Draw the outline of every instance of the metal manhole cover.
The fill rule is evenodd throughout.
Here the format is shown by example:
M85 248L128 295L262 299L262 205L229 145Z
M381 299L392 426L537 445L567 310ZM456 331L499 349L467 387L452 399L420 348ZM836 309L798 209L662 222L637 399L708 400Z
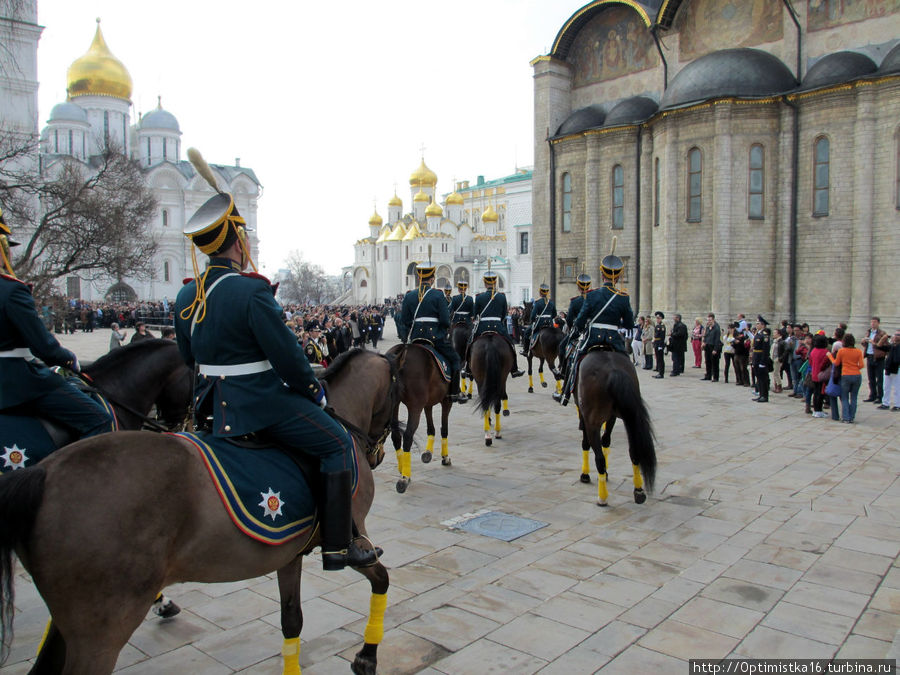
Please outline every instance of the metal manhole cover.
M451 528L498 539L509 542L547 526L548 523L497 511L478 511L480 512L466 514L442 523Z

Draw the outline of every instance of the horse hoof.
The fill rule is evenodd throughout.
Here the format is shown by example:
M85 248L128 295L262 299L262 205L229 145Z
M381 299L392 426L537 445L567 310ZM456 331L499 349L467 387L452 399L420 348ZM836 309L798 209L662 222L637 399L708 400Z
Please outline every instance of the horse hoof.
M534 390L532 386L529 386L528 391L528 393L534 393Z
M608 505L606 501L604 500L599 500L598 498L597 505L604 508L608 507Z
M506 417L510 415L510 411L508 410L503 410L502 414L503 414L504 417Z
M411 479L405 477L401 477L397 482L396 489L398 493L405 493Z
M467 394L467 399L471 399L472 398L472 394L470 393Z
M181 609L176 603L167 598L165 603L159 602L154 602L152 609L153 613L160 617L165 619L173 617L180 613Z
M580 479L581 483L590 484L591 482L590 475L588 474L582 473L580 477Z
M638 488L634 490L634 497L635 503L639 504L643 504L646 500L647 497L645 492L642 488Z
M541 382L541 386L544 388L547 388L548 384L545 382Z
M502 435L499 433L495 433L494 438L497 439L502 439Z
M351 672L355 675L375 675L377 664L375 658L368 657L363 655L362 650L356 654L356 655L351 667Z
M442 457L441 462L443 466L451 466L451 460L449 456L445 457Z
M426 464L431 462L432 458L432 452L428 451L422 453L421 457L421 461Z
M492 439L490 438L486 438L485 441L485 445L489 447L492 445Z

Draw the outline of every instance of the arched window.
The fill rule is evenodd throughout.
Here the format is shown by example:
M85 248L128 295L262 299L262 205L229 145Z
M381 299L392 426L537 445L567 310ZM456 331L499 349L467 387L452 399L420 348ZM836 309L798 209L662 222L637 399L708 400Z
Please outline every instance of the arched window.
M366 279L362 279L360 283L360 287L363 288L367 287L367 281Z
M54 151L55 153L59 153L59 146L58 129L54 131Z
M163 160L167 160L167 139L163 138L162 141L162 154Z
M168 212L165 208L162 211L162 223L163 227L167 227L168 225Z
M163 279L166 283L170 281L170 269L169 262L165 260L163 267Z
M75 153L73 142L73 130L70 129L68 132L68 150L69 154L74 155Z
M764 219L764 196L765 184L764 161L764 147L760 144L755 144L750 147L749 160L748 205L748 217L751 219Z
M147 137L147 162L148 166L151 165L151 139Z
M109 112L104 110L104 146L108 148L109 142Z
M695 147L689 150L688 155L688 189L687 218L688 222L700 222L702 215L702 158L701 151Z
M572 201L572 182L570 174L567 172L562 175L562 224L561 226L562 232L570 232L572 225L571 219Z
M612 174L612 183L611 187L612 193L612 229L622 229L624 226L624 174L623 167L617 164L613 167Z
M659 226L660 220L660 189L661 185L660 168L660 162L659 158L655 158L654 175L654 226Z
M384 246L383 249L383 258L386 262L388 259L388 250L387 246Z
M830 157L830 145L827 137L821 136L814 141L814 167L813 216L827 216L829 212Z

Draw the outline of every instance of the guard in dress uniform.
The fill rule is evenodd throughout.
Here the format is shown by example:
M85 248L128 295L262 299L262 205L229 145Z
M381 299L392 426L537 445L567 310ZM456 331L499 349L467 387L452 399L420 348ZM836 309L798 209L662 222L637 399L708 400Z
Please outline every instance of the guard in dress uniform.
M407 292L403 300L398 326L400 339L408 344L418 340L430 343L448 362L451 368L451 379L449 397L451 401L459 403L468 402L467 398L460 395L460 365L459 358L448 338L450 323L449 305L441 291L432 287L435 280L435 266L429 262L418 264L416 268L418 288Z
M318 321L312 321L306 329L309 336L306 346L304 348L304 352L310 364L315 364L327 367L328 363L326 358L324 346L321 341L321 328Z
M513 355L513 369L510 375L514 378L524 376L524 372L518 368L517 351L509 335L506 323L508 311L507 299L504 293L496 291L498 276L496 272L491 271L489 259L488 268L482 277L486 290L476 295L474 303L474 314L477 319L470 342L485 332L495 332L503 336L509 345Z
M528 348L523 348L521 352L522 356L527 356L530 351L534 346L538 338L540 330L545 327L552 325L557 313L555 305L550 298L550 288L548 284L542 283L539 288L539 297L533 304L531 314L529 319L530 325L528 330L529 338Z
M452 301L452 286L448 283L444 286L443 290L448 306Z
M771 361L771 335L767 320L762 315L758 315L757 324L757 331L752 343L752 368L755 374L759 395L751 400L762 403L768 402L769 386L769 373Z
M244 219L240 216L231 194L219 192L215 179L202 157L192 147L187 154L197 170L217 191L187 222L184 233L201 252L209 256L209 262L202 274L198 269L195 252L191 247L195 278L187 281L178 294L175 308L177 344L184 360L199 373L195 389L195 405L201 422L212 416L212 434L219 437L233 437L254 433L276 442L289 451L317 458L322 481L318 511L321 515L323 569L328 570L368 566L377 562L377 551L361 549L353 539L351 507L354 448L349 434L322 409L327 405L325 395L292 331L281 321L282 311L274 298L275 289L263 275L244 272L248 264L256 268L251 258Z
M9 238L11 231L0 208L0 256L4 271L0 275L0 412L17 415L45 417L67 427L83 438L114 430L113 419L103 407L45 365L65 367L77 373L80 369L75 354L61 346L55 337L49 332L38 314L30 286L16 277L11 264L10 247L19 244ZM41 359L44 363L35 362L35 357Z
M583 271L576 279L576 284L580 294L571 298L565 320L566 324L567 332L560 344L558 350L559 363L561 371L565 369L565 365L568 349L573 337L575 337L574 322L580 312L587 294L590 291L592 283L592 277Z
M562 394L553 394L554 399L566 405L573 386L574 365L580 356L592 348L601 345L606 345L614 351L627 354L627 350L619 328L623 326L630 326L634 324L633 314L628 293L616 286L624 272L624 263L620 257L614 255L616 240L614 236L611 252L601 260L600 269L603 283L599 288L586 292L579 312L573 321L572 337L588 331L586 338L579 345L579 349L564 365L565 386Z
M654 328L654 334L652 343L656 361L656 366L657 374L652 377L656 379L663 379L665 372L665 364L664 360L666 341L666 327L663 322L664 318L664 313L658 310L655 314L657 322Z
M474 310L474 301L473 297L467 295L468 281L460 280L457 284L458 294L453 297L449 308L451 319L451 325L458 323L464 323L467 328L471 328Z

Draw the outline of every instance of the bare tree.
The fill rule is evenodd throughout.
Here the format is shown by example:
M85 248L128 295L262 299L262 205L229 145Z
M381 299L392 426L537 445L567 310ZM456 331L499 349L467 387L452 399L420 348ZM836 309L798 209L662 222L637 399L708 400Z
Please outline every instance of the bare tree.
M52 167L41 167L34 140L25 140L11 132L0 132L0 202L23 246L13 251L15 272L35 285L35 296L47 295L56 280L76 273L119 280L124 277L149 278L153 271L153 259L157 246L149 231L149 224L157 208L155 198L146 185L138 163L127 158L120 149L112 145L86 163L69 156L57 156Z
M288 273L286 277L282 279L279 288L279 295L283 302L290 303L299 303L320 304L325 300L328 290L328 284L324 271L320 266L304 260L302 254L295 250L290 252L285 262Z

